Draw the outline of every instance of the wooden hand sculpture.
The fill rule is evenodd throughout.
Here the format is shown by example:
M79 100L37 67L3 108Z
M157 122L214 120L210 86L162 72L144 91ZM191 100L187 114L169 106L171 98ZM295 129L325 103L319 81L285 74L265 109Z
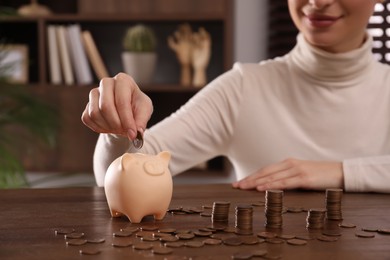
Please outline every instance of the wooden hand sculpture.
M192 44L193 46L192 39L192 30L189 24L186 23L179 26L179 29L174 33L174 37L170 36L168 38L168 46L175 52L181 66L181 75L180 84L184 86L191 86L191 62Z
M191 56L191 60L194 71L193 82L192 80L192 85L196 87L202 87L207 84L206 69L210 60L211 52L211 41L209 33L202 27L198 31L193 33L193 46Z

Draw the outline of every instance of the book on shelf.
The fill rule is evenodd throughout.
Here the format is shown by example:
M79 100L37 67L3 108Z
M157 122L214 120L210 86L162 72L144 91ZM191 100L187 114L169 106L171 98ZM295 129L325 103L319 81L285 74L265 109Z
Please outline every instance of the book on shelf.
M91 84L93 81L91 70L88 61L86 51L83 44L82 40L81 29L79 24L74 24L66 26L68 39L70 59L72 63L77 84L82 85Z
M69 40L67 36L66 27L62 25L58 25L54 28L56 28L57 37L58 41L58 45L60 52L60 62L62 70L65 85L70 85L74 84L74 77L69 52Z
M87 30L82 32L82 38L85 49L88 57L93 69L94 69L96 75L99 80L105 77L109 77L109 75L106 67L99 52L91 33Z
M56 31L56 26L54 25L49 25L47 28L47 32L48 54L48 61L50 76L50 82L53 84L61 84L62 82L61 70L59 52L59 48L57 40Z

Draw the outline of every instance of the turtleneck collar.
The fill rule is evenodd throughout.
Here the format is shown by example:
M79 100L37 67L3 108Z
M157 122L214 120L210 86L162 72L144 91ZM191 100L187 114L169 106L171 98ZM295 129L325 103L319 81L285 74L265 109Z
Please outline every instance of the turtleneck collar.
M297 37L297 43L293 50L290 53L290 58L293 64L297 66L303 73L308 75L313 81L331 83L335 87L345 87L352 86L361 80L372 67L375 61L372 52L372 37L368 35L366 40L360 48L344 53L330 53L315 47L308 43L301 32Z

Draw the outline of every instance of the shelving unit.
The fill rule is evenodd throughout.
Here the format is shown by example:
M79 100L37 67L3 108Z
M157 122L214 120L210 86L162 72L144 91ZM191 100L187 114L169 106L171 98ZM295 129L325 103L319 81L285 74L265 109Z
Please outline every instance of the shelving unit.
M0 17L0 37L5 37L9 42L28 45L29 51L29 83L32 94L36 94L50 101L60 112L61 129L58 139L58 146L55 152L27 146L23 153L25 169L35 171L87 171L92 172L92 157L97 135L88 129L81 123L80 116L87 102L89 91L98 84L99 79L95 78L93 85L56 85L50 84L46 29L48 25L55 24L67 25L76 23L80 25L83 30L89 30L93 36L107 69L112 76L122 71L122 67L120 55L122 51L121 41L125 31L128 27L137 23L144 23L150 26L155 30L158 40L158 61L153 83L147 86L139 86L153 99L155 111L149 125L154 124L173 112L183 104L200 89L183 87L178 84L180 68L175 55L168 47L166 43L167 37L173 33L181 23L189 23L195 31L202 26L209 32L212 38L212 56L207 71L207 76L209 81L231 68L233 51L232 42L233 4L231 0L216 0L212 1L200 0L73 0L66 1L42 0L38 2L48 7L53 11L53 15L42 17ZM16 8L29 2L21 0L4 0L0 5ZM101 6L106 5L106 10ZM129 6L126 10L123 6Z

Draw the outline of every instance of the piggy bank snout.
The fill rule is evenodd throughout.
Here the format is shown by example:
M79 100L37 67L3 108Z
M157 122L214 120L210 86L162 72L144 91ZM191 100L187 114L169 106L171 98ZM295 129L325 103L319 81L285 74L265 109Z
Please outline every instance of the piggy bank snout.
M143 166L145 173L156 176L156 175L160 175L164 174L166 168L163 162L159 161L151 160L147 161L146 161Z

